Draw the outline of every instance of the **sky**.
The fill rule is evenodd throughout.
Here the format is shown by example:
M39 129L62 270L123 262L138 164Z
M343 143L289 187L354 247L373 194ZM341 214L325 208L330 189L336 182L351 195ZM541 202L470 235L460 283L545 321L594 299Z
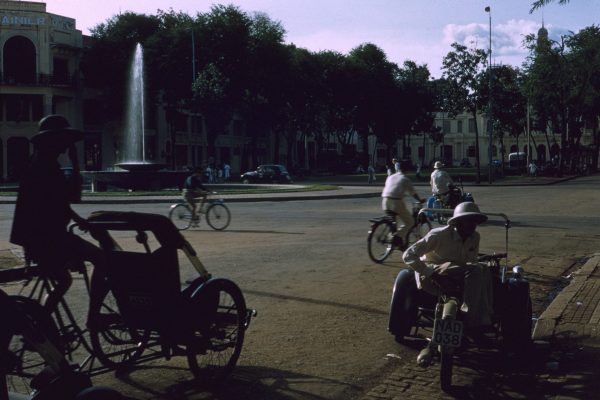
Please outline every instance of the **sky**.
M562 6L557 1L533 13L529 13L533 0L277 0L231 0L227 1L179 0L46 0L47 12L74 18L78 29L89 35L89 29L119 13L129 11L146 14L155 14L158 9L182 11L191 15L208 12L213 4L234 4L247 13L264 12L273 20L280 22L286 31L285 42L313 51L332 50L345 54L361 44L369 42L383 49L389 60L401 66L407 60L427 65L433 77L439 78L442 74L442 59L451 49L450 45L454 42L487 50L489 46L491 14L492 63L520 66L528 55L522 44L525 35L537 32L543 21L551 39L556 40L568 32L576 32L585 27L600 23L600 0L571 0L569 4ZM492 7L489 14L485 10L486 5Z

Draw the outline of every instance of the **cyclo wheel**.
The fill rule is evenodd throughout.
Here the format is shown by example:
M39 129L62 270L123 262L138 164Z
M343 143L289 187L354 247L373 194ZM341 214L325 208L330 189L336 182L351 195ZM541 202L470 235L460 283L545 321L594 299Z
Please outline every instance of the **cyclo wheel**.
M6 383L9 392L21 394L30 395L33 390L30 386L31 380L36 376L45 368L47 364L42 356L36 351L34 346L28 339L23 336L23 332L15 331L9 343L7 356L6 365ZM19 308L19 313L27 322L32 330L40 333L62 353L63 349L61 345L60 336L56 325L51 317L41 304L34 300L23 296L11 296Z
M393 252L393 245L392 241L393 237L393 229L391 224L386 221L381 221L374 224L367 237L368 253L371 260L377 263L381 263Z
M196 312L196 320L192 321L192 335L186 344L187 358L190 369L196 378L217 382L222 380L232 371L236 364L242 349L246 326L247 312L245 301L241 292L237 285L231 281L224 279L213 279L202 286L193 297L191 309Z
M110 291L104 296L100 310L94 313L92 317L94 320L90 327L90 337L93 353L104 366L111 369L118 369L132 365L141 355L146 347L150 336L150 331L143 329L134 329L127 327L118 311L116 300Z
M188 229L191 225L192 221L192 212L187 204L180 203L176 205L171 209L169 213L169 217L178 230L184 230Z
M432 228L431 224L424 215L424 221L420 221L411 228L408 233L406 237L405 243L407 243L407 247L413 244L424 237Z
M452 384L452 378L454 359L454 350L446 347L442 347L440 351L440 377L441 389L444 391L450 391Z
M206 217L208 225L215 230L223 230L227 228L230 222L231 218L230 212L227 206L221 203L210 204L206 212Z

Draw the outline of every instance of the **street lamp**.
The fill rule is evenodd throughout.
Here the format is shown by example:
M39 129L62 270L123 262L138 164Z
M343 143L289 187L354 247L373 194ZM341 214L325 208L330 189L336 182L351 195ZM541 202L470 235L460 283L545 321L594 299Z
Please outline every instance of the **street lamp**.
M490 6L486 6L485 10L489 15L489 53L488 76L489 81L488 114L488 124L489 136L488 157L489 182L491 185L493 178L492 150L493 125L492 102L492 70L491 66L492 62L492 47L491 14L491 10Z

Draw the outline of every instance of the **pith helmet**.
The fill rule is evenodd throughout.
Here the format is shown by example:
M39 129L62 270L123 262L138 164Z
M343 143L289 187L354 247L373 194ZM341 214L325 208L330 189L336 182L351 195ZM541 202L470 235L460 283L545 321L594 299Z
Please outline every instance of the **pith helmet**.
M444 166L443 165L440 161L436 161L434 164L434 169L440 169Z
M42 118L39 122L38 134L33 136L30 141L37 147L47 144L64 145L69 145L83 139L83 133L79 130L70 127L70 125L66 118L61 115L53 114Z
M486 215L481 213L478 207L475 203L471 202L464 202L457 205L453 213L453 217L448 220L448 225L455 225L458 220L465 219L471 219L475 221L478 225L486 221L488 218Z

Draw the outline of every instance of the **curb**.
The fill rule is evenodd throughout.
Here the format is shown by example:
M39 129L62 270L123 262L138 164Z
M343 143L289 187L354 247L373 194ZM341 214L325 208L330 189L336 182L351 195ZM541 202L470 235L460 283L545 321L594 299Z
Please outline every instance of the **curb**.
M582 268L575 272L572 281L563 289L542 314L536 323L534 329L532 336L533 340L543 340L548 341L554 338L556 334L556 329L561 321L569 304L574 298L583 288L586 282L600 264L600 253L596 253L584 264Z

